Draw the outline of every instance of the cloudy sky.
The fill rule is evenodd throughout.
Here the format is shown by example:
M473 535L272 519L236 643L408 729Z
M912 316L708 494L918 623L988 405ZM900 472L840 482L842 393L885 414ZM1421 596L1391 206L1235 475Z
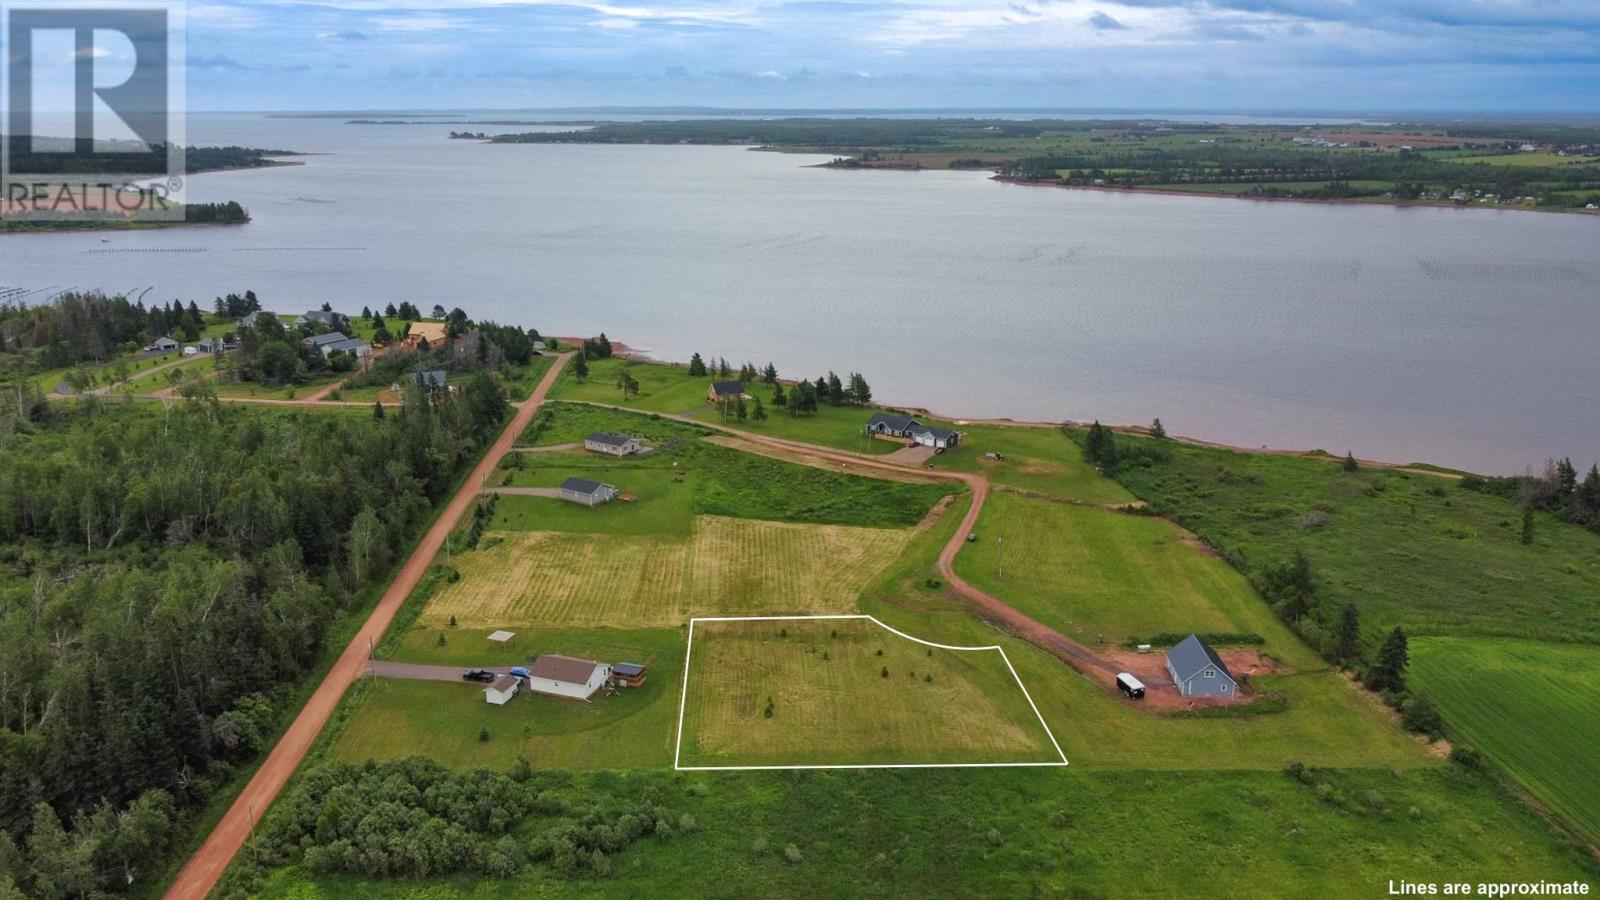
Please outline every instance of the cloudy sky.
M326 0L318 2L192 0L188 5L189 107L196 110L682 105L765 107L1087 107L1345 111L1600 112L1600 0L870 0Z

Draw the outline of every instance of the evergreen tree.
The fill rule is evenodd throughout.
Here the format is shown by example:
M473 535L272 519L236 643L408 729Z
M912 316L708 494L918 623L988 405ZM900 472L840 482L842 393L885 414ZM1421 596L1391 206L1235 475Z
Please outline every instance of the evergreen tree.
M1336 638L1335 654L1338 659L1347 661L1357 659L1360 655L1359 628L1359 616L1357 608L1351 603L1347 603L1343 608Z
M574 377L580 383L584 383L589 375L589 367L584 356L580 354L574 362Z
M772 402L775 407L784 407L788 404L784 388L781 382L773 381L773 389Z
M1557 500L1564 501L1572 498L1577 486L1577 475L1576 470L1569 458L1563 458L1556 466L1557 483L1555 496Z
M763 404L759 398L754 398L754 407L752 415L753 420L758 423L762 423L766 421L768 417Z
M1534 511L1530 508L1525 508L1523 511L1520 539L1523 545L1532 545L1534 537Z
M388 317L397 317L399 314L394 303L390 301L384 309L384 315Z
M773 363L769 362L766 367L763 373L763 381L770 385L777 384L778 378L778 374Z
M375 400L373 410L373 420L382 421L386 415L385 410L381 402Z
M719 377L723 379L729 379L732 374L732 370L727 360L725 357L719 359L718 368Z
M864 377L858 373L852 373L850 377L850 387L849 392L851 401L862 406L870 404L872 396L871 389Z
M736 405L736 417L739 422L745 422L748 416L748 410L745 399L742 396L738 398Z
M1150 427L1149 432L1151 437L1159 440L1167 438L1167 433L1159 417L1156 417L1153 421Z
M361 317L365 319L372 319L373 315L370 307L364 305L361 312Z
M1367 671L1366 684L1368 688L1377 691L1399 692L1405 690L1405 671L1409 661L1407 636L1400 628L1396 627L1384 640L1377 654L1376 663Z
M827 399L829 404L835 406L843 405L845 398L845 391L840 377L834 372L830 371L827 377Z
M1359 471L1359 464L1351 452L1348 451L1342 465L1343 471L1347 473L1353 473Z
M600 358L610 358L613 354L613 350L612 345L605 333L601 332L598 338L597 342Z
M700 354L697 352L693 354L687 370L690 377L703 377L707 375L707 368Z

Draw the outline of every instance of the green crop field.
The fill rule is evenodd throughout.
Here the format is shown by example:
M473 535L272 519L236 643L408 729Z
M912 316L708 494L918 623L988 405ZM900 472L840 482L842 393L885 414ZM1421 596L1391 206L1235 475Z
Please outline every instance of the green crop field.
M452 767L486 766L503 769L521 757L542 768L586 769L670 766L684 643L683 630L546 629L520 636L516 650L492 649L483 632L422 626L409 633L394 658L402 661L465 666L527 664L529 655L550 652L611 662L636 662L649 667L644 686L585 702L526 693L499 707L485 702L480 684L382 679L368 681L332 751L333 758L348 761L399 758L422 752ZM447 646L437 647L439 634L446 634ZM486 728L491 738L479 739Z
M1165 520L1035 499L1004 492L991 493L978 526L980 541L965 548L957 560L957 571L973 582L1080 642L1118 644L1128 637L1161 633L1204 632L1255 633L1268 637L1271 647L1291 656L1294 665L1315 663L1238 572L1196 546L1191 535Z
M1412 643L1412 682L1445 709L1446 723L1525 784L1538 800L1581 828L1591 841L1600 841L1600 723L1600 647L1499 640L1442 638L1421 638Z
M696 622L691 650L681 749L684 766L806 765L1048 762L1060 759L999 652L938 650L893 634L866 620Z

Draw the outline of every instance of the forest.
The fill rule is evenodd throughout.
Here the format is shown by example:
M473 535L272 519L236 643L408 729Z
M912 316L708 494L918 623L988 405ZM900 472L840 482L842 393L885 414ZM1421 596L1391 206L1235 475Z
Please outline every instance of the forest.
M269 744L300 683L319 666L330 629L370 601L443 498L497 432L509 409L501 384L489 371L476 371L452 400L436 401L412 391L401 408L370 412L265 409L202 399L168 405L98 399L12 404L0 406L0 896L74 897L124 891L164 863L163 853L191 815ZM189 308L141 310L123 301L78 298L48 308L10 309L0 320L0 333L70 356L140 338L155 317L189 316Z
M11 142L11 172L31 175L82 174L161 174L166 172L168 150L165 144L150 144L148 152L104 153L86 156L57 152L35 153L30 136L14 136L6 139ZM236 146L214 147L191 147L184 148L185 172L189 174L213 171L262 167L274 165L273 157L296 155L294 151L251 148Z

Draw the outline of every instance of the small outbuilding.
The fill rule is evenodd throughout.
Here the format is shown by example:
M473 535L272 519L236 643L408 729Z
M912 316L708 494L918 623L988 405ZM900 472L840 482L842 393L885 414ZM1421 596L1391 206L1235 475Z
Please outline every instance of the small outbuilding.
M163 336L156 339L151 345L152 350L163 353L178 351L180 347L180 343L169 336Z
M612 683L619 687L637 688L644 684L646 677L646 666L638 664L622 662L611 665Z
M611 666L594 660L584 660L556 654L542 654L535 659L527 679L528 688L535 692L581 700L587 700L604 687L612 674Z
M1230 697L1237 693L1237 682L1215 651L1194 633L1166 652L1166 669L1182 696L1207 696Z
M618 457L624 457L639 452L642 447L642 443L638 438L614 433L594 433L587 436L584 440L584 447L588 450Z
M484 691L486 702L495 705L504 705L519 692L522 685L522 679L514 675L506 674L496 678Z
M611 485L577 477L569 477L561 484L559 491L562 499L592 507L611 501L617 494L617 488Z

